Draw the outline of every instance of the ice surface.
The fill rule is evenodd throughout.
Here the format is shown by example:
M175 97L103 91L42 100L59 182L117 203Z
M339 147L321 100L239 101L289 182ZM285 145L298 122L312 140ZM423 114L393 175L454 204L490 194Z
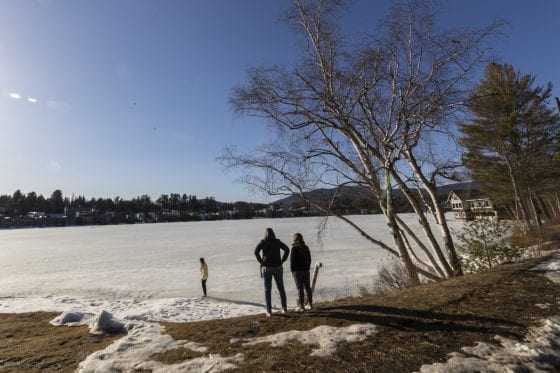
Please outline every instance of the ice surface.
M330 355L335 352L338 344L344 342L356 342L364 340L375 331L376 326L372 324L355 324L347 327L335 327L322 325L307 331L300 331L294 330L267 336L244 340L243 346L253 346L262 343L268 343L274 346L283 346L294 341L319 347L313 349L310 356L315 356L322 357Z
M201 295L199 275L199 257L205 257L209 267L208 291L210 295L231 300L261 303L263 298L262 281L259 275L259 267L253 252L266 227L272 227L279 238L289 245L294 232L302 233L311 250L313 262L319 261L323 263L317 283L317 300L357 294L358 286L370 284L379 261L387 257L385 252L373 246L342 221L331 219L322 246L317 242L316 235L319 218L293 218L289 219L267 219L78 227L7 230L0 230L0 297L42 298L49 296L98 299L139 299L192 298ZM378 215L351 216L350 218L376 238L391 242L383 216ZM296 290L285 263L285 281L289 301L295 305ZM415 218L411 213L403 217L414 225Z

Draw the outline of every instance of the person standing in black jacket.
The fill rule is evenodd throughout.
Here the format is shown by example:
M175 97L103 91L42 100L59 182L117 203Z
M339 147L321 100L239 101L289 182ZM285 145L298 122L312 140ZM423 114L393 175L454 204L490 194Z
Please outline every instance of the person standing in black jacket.
M301 234L299 233L294 233L293 242L291 251L290 262L291 271L298 291L298 307L296 311L304 311L304 289L307 296L308 303L308 307L312 309L312 291L310 285L310 275L311 257L309 248L305 243Z
M272 277L275 280L280 296L282 307L282 313L287 312L287 303L285 290L283 282L283 270L282 265L287 259L289 255L289 248L283 242L276 238L272 228L266 228L264 239L256 246L254 253L261 266L261 273L264 280L266 311L267 316L271 316L272 307L271 306L271 297ZM280 255L280 250L284 251L282 257Z

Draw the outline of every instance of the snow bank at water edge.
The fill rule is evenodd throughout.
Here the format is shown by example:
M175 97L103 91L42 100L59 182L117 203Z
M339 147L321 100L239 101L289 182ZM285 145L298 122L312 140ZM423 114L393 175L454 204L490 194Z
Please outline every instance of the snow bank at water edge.
M254 303L232 302L225 299L218 300L211 298L185 298L151 299L143 300L127 299L113 300L64 297L46 297L0 298L0 313L13 313L36 312L41 311L74 313L64 316L78 318L77 313L84 317L98 314L104 310L110 313L119 320L131 321L187 322L191 321L217 319L233 317L243 315L259 314L264 312L264 306Z

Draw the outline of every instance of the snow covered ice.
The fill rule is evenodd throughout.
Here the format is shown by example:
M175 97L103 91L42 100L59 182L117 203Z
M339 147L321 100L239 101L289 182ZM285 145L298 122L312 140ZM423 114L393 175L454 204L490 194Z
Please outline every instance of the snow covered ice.
M344 223L336 220L331 220L322 246L315 241L319 218L295 218L291 219L267 219L174 223L7 230L0 231L0 297L35 297L58 296L97 299L136 299L191 298L201 295L198 259L205 256L210 272L208 283L209 295L220 298L251 302L263 302L262 286L258 265L253 254L255 246L262 237L266 227L272 227L279 238L289 245L295 232L301 232L311 249L314 262L320 260L323 264L318 285L318 299L345 296L357 292L357 285L365 285L371 281L378 262L387 256L385 252L374 247ZM382 216L357 216L352 218L378 238L391 239L386 233L386 225ZM289 297L295 299L296 292L287 271L285 278Z

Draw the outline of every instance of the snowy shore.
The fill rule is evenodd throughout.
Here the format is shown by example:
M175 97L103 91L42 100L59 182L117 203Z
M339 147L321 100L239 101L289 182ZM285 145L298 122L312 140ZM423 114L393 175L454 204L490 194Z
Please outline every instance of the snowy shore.
M21 250L16 250L17 244L12 244L11 261L3 261L1 265L5 271L1 278L3 285L12 283L17 290L10 293L10 287L3 286L0 298L0 313L17 313L41 311L61 312L60 316L50 321L54 325L89 325L92 333L120 330L127 333L108 347L90 355L79 365L82 372L99 372L114 369L128 370L145 369L156 371L219 371L232 368L244 360L242 355L226 356L212 354L178 364L168 365L145 359L152 354L176 348L185 348L204 353L205 346L187 341L174 341L157 322L185 322L220 319L249 315L263 315L261 279L254 275L253 251L244 249L236 251L225 242L226 251L193 245L187 261L185 251L171 249L182 239L180 235L163 240L162 248L154 250L147 234L139 238L136 244L124 248L124 253L102 249L110 239L119 242L119 232L103 231L104 237L99 237L100 232L87 236L88 232L80 229L63 238L59 247L41 248L30 243ZM482 344L454 353L447 363L422 366L421 372L468 371L472 368L482 371L502 371L492 369L498 364L524 367L530 370L536 370L545 365L532 365L531 361L555 361L560 358L560 351L556 342L560 336L560 320L551 317L532 329L525 342L521 343L500 337L498 346ZM347 274L367 272L363 257L371 253L371 249L345 250L340 241L352 248L358 242L348 243L349 232L340 227L334 227L335 234L314 254L327 264L321 279L323 288L332 283L337 284L328 296L334 298L350 294L339 291L341 283L349 284ZM294 340L320 347L315 350L318 357L336 351L338 343L362 340L376 331L375 324L356 324L355 328L320 327L304 332L290 331L239 343L282 345ZM191 279L182 286L182 292L200 292L195 261L202 252L214 266L214 272L210 273L221 280L218 286L210 287L219 296L211 297L167 297L169 283L188 273ZM146 291L136 282L139 277L131 276L130 282L120 282L140 267L150 265L156 279L153 287L161 286L159 291ZM555 258L533 269L556 283L560 281L560 253ZM83 237L90 252L74 250L64 246L76 239L76 235ZM311 226L285 224L278 229L283 235L292 230L312 230ZM354 264L353 271L334 262L341 254ZM240 272L229 283L224 273L226 267ZM74 289L82 285L86 291L81 294L63 295L70 288ZM4 243L15 242L13 237L0 236ZM50 257L41 249L56 252L59 257ZM30 238L37 245L45 236ZM285 282L290 289L292 279L286 276ZM105 297L88 297L87 294L102 295L113 294ZM4 259L8 257L9 248L1 254ZM129 268L124 272L118 267L123 264ZM19 272L14 267L26 263ZM65 276L78 276L64 282ZM151 278L147 271L139 273ZM296 299L291 288L291 300ZM363 263L356 264L360 255ZM188 265L196 269L184 270ZM236 262L242 254L244 259ZM196 242L190 231L192 242Z

